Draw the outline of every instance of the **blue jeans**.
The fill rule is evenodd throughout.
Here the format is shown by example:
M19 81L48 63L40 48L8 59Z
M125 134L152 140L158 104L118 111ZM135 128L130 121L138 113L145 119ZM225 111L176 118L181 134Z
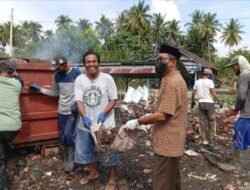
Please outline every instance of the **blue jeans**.
M248 146L250 146L250 118L242 118L240 117L235 124L234 131L234 138L233 136L234 147L239 150L247 150Z
M66 115L58 114L58 124L60 136L60 141L62 146L71 146L75 144L74 140L75 128L78 115L78 113L73 113L69 115Z
M93 138L90 133L77 128L76 130L75 157L75 162L81 164L87 164L94 163L96 162L95 149L95 143ZM105 154L103 153L99 153L99 158L101 163L106 167L115 166L119 165L120 161L119 158L119 154L115 153L111 153L108 155L108 159L105 158Z

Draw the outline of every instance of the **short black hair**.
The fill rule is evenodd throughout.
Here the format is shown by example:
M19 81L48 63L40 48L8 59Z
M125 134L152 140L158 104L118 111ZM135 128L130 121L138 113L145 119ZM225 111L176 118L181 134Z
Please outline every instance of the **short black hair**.
M13 61L9 60L5 59L7 60L0 60L0 71L3 72L13 72L15 71L16 63Z
M100 64L100 55L96 52L92 50L89 50L86 52L85 53L83 56L82 61L85 66L85 58L89 55L95 55L97 58L98 63Z

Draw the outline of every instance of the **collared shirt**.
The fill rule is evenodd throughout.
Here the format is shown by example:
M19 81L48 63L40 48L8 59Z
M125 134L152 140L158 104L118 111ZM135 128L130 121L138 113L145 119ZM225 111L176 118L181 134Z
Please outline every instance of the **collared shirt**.
M153 135L154 149L155 153L163 156L172 157L177 157L182 155L184 151L184 147L186 135L186 129L188 121L188 116L187 118L188 110L188 104L187 89L186 84L179 71L175 71L172 73L168 74L162 79L161 83L158 97L158 101L156 111L167 114L172 116L168 120L155 124L153 128Z

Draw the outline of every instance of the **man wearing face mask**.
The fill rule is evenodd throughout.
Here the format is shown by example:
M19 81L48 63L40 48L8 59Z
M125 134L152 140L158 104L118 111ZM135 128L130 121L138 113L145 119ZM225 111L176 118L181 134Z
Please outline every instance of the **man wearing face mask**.
M191 106L193 109L195 105L195 101L194 99L196 94L198 95L199 103L199 108L200 128L200 134L202 138L201 144L206 145L210 144L209 143L213 138L216 133L215 108L213 97L220 102L220 101L215 91L214 83L211 79L213 75L212 70L205 68L202 74L202 78L199 79L195 82L192 93L192 101ZM206 135L206 130L210 131L209 132L208 138ZM222 107L222 103L220 103L221 108Z
M153 141L155 156L154 156L153 179L153 190L181 190L179 164L184 151L184 146L186 134L188 106L187 88L184 80L180 72L176 69L177 63L181 56L180 52L178 49L168 45L161 45L158 57L158 62L155 66L155 70L161 78L161 82L159 92L156 112L150 115L146 115L133 120L128 121L125 126L128 130L132 130L143 124L153 124Z
M73 170L74 162L74 139L73 135L74 135L75 128L78 112L76 105L74 101L74 84L76 77L82 73L77 69L70 67L66 58L62 56L57 56L53 58L51 65L51 70L55 72L53 79L52 85L52 89L46 89L41 87L34 83L30 83L30 89L41 93L45 95L57 97L59 96L58 113L58 124L60 135L60 139L62 154L64 168L67 173Z

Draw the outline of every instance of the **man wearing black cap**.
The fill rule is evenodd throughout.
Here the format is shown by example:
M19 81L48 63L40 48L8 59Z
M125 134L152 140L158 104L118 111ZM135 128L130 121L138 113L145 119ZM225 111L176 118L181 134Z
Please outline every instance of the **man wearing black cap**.
M46 95L58 97L59 95L58 114L58 124L60 135L60 139L64 168L67 173L73 170L74 162L74 134L76 122L78 114L77 108L74 101L74 84L76 77L82 73L77 69L70 67L66 58L62 56L57 56L53 58L51 65L51 71L55 71L52 88L50 89L41 88L41 87L34 83L30 83L30 89L41 93Z
M176 69L177 63L181 56L180 50L168 45L161 45L158 57L158 61L155 66L155 69L159 76L162 78L159 91L157 107L156 108L156 112L150 115L146 115L133 120L128 121L125 126L128 130L132 130L143 124L153 124L153 142L155 155L154 157L153 180L153 190L180 190L181 188L179 166L180 160L183 153L186 134L188 106L187 89L185 82L179 71Z
M17 76L15 62L10 60L2 60L0 63L0 119L1 123L0 124L0 190L5 189L7 185L6 180L4 175L4 171L6 163L5 154L7 152L6 149L11 141L15 138L18 133L21 126L21 116L19 102L19 98L22 89L23 83L20 77L15 77Z

